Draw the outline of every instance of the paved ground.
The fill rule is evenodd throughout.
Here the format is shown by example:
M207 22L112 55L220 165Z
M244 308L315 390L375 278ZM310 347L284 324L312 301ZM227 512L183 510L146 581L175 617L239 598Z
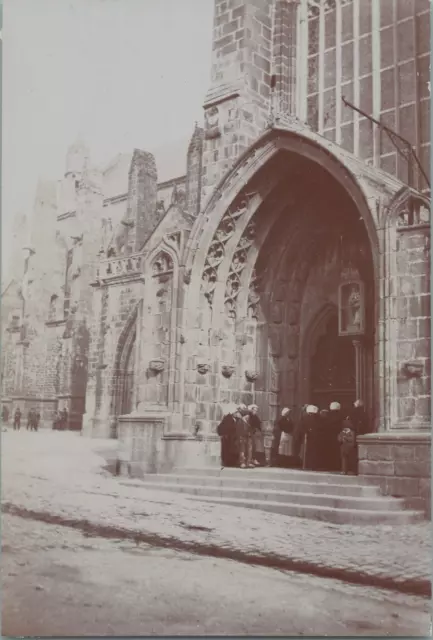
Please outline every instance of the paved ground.
M138 486L136 482L116 478L101 469L105 457L115 454L116 441L89 440L72 433L46 432L8 432L2 434L3 508L17 507L44 519L54 516L81 527L90 523L96 533L103 525L113 527L109 535L120 535L120 531L140 535L145 542L166 543L172 547L231 557L260 559L271 564L315 572L352 579L363 578L365 583L383 586L387 579L407 590L405 585L421 585L423 593L430 580L431 562L431 545L430 522L399 526L341 526L257 511L194 501L177 494L151 491Z
M67 527L59 527L6 515L3 520L2 572L3 576L2 633L7 636L48 636L209 635L268 635L393 636L427 636L429 632L429 602L423 598L342 583L338 581L297 574L149 546L119 539L90 538Z

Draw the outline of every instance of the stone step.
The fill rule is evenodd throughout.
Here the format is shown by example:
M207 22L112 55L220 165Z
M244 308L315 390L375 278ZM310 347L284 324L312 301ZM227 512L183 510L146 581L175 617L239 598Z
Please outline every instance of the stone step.
M218 498L190 497L194 500L254 509L276 513L284 515L304 518L325 521L333 524L370 525L384 524L393 525L403 525L418 522L423 519L423 513L419 511L408 510L396 511L387 511L381 512L370 510L340 509L310 505L305 505L259 500L247 500L232 498Z
M261 479L308 482L318 482L330 484L344 484L348 485L353 484L358 485L360 484L371 485L367 478L363 478L361 483L358 476L353 475L345 475L341 473L306 471L299 469L283 469L263 467L259 467L252 469L228 468L204 468L174 468L173 473L177 475L203 475L215 477L244 477L249 478L256 477ZM371 486L375 485L372 481Z
M320 482L303 482L295 480L274 480L251 474L247 477L229 476L197 475L177 474L171 473L169 474L144 474L143 479L151 482L157 480L162 483L173 484L192 484L204 486L258 489L273 492L305 493L324 494L330 496L344 496L373 497L382 495L377 486L362 484L348 484L340 483L332 484Z
M169 484L159 481L159 476L154 475L152 479L147 479L143 481L144 486L158 490L175 492L208 498L233 499L249 502L254 501L262 502L283 503L339 509L374 511L378 512L395 511L404 507L404 500L379 496L372 497L342 496L326 495L314 493L293 493L288 491L270 492L266 489L248 488L238 488L226 486L204 486L200 484L189 484L185 483L179 484Z

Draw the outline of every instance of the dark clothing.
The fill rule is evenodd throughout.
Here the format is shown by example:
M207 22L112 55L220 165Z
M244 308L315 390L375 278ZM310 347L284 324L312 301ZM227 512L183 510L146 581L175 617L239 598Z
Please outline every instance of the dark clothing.
M338 439L338 437L343 428L343 423L344 417L341 410L331 410L326 421L327 423L325 427L326 434L323 435L324 441L324 461L326 465L325 471L336 472L341 470L340 449Z
M5 405L2 410L2 418L3 422L7 424L9 419L9 411L7 407Z
M275 464L277 461L281 438L282 433L292 434L294 430L294 424L289 416L285 415L280 417L276 422L274 426L270 457L271 464Z
M67 429L68 419L68 413L67 409L63 409L60 413L61 419L61 429L63 430Z
M353 407L353 408L350 414L350 419L353 425L356 435L363 435L369 432L368 418L365 410L362 406L360 407Z
M217 432L221 439L221 465L225 467L234 467L239 465L239 427L237 424L238 421L232 414L224 416L217 428Z
M21 425L21 412L18 408L15 412L14 417L14 424L13 426L14 430L17 429L19 430Z
M317 470L319 463L319 457L320 451L318 445L318 438L321 425L318 414L312 414L304 413L304 414L301 420L302 430L304 445L303 468L310 470Z
M338 441L340 446L341 464L341 468L344 474L351 472L356 473L356 434L349 418L343 421L343 428L338 437Z

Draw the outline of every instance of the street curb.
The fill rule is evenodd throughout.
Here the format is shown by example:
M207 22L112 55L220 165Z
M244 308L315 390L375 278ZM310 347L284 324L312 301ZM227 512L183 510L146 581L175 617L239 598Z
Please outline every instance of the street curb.
M233 560L244 563L340 580L352 584L380 588L400 592L406 594L432 598L431 580L423 579L407 579L389 576L381 576L344 568L332 567L270 553L266 554L259 554L216 545L182 540L178 538L134 531L120 527L93 523L86 519L72 519L42 511L36 511L17 506L9 502L3 502L2 507L2 512L11 515L57 525L69 527L80 531L89 536L95 537L128 539L140 543L145 543L156 547L169 548L201 555Z

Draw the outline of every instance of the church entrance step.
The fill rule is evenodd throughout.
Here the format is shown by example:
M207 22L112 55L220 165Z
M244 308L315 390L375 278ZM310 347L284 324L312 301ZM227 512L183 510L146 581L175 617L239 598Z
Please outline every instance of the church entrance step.
M320 507L313 505L304 505L254 500L245 501L241 499L227 498L191 498L196 500L254 509L292 516L324 521L335 524L370 525L384 524L393 525L400 525L409 524L421 521L423 518L423 513L418 511L387 511L381 512L369 510L339 509L327 507Z
M274 503L285 503L293 505L301 505L322 508L322 507L347 510L358 510L382 512L387 511L397 511L403 507L404 500L380 496L370 497L341 496L283 491L271 491L253 486L246 488L238 488L226 486L204 486L200 483L190 484L183 483L171 484L160 482L158 476L154 476L154 480L144 479L145 487L166 491L175 492L206 498L233 499L249 502L257 501L260 503L266 501Z
M252 469L228 468L208 468L205 467L201 468L175 468L172 473L179 475L193 475L219 477L238 477L263 479L272 480L294 480L304 482L318 482L330 484L361 485L371 486L375 483L369 481L364 477L360 480L360 476L350 475L346 475L339 473L311 471L296 469L283 469L263 467L259 467Z
M190 484L204 486L214 486L234 488L253 488L270 492L280 491L294 493L305 493L324 494L330 496L376 497L381 495L378 486L359 484L346 484L342 482L334 484L319 482L314 483L289 479L285 480L274 480L257 476L218 476L177 474L171 473L169 474L145 474L142 478L151 482L157 479L159 483L170 484Z

